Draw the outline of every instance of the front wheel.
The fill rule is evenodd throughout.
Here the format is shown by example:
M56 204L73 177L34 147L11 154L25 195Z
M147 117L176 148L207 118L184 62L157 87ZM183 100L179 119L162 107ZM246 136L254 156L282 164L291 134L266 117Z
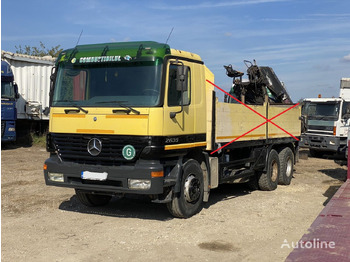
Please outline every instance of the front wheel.
M75 191L78 199L83 205L91 207L100 206L101 206L105 205L109 203L112 197L113 196L105 195L100 195L83 192L79 190L76 189Z
M173 197L172 201L167 204L168 209L171 214L176 217L183 218L188 218L194 215L200 211L202 207L203 201L204 186L203 175L202 169L197 161L191 159L186 162L183 167L183 173L181 181L181 190L178 194Z

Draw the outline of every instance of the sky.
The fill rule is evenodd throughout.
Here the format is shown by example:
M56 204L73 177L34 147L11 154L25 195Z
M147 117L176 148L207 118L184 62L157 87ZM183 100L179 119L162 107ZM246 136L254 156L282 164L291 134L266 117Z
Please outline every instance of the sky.
M1 50L16 52L15 46L38 46L42 42L49 48L59 45L64 49L70 48L76 45L81 33L79 44L87 44L132 41L155 41L164 43L168 40L169 47L192 52L200 55L206 65L215 74L215 84L228 91L232 83L232 79L227 77L223 65L232 64L234 69L246 72L245 60L253 61L255 59L258 65L272 67L279 79L283 81L294 102L304 98L317 97L319 93L324 97L338 97L341 77L350 77L350 0L231 0L199 1L180 0L174 1L147 0L59 0L1 0Z

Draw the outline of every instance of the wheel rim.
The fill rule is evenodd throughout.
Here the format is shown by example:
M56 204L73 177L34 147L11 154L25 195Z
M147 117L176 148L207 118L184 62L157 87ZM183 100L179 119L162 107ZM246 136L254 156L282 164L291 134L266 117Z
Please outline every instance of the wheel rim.
M286 176L289 177L291 176L292 172L293 165L292 162L291 158L288 158L286 168Z
M274 181L276 181L278 177L278 165L276 161L273 161L272 166L271 180Z
M186 178L184 186L184 195L187 202L191 203L195 202L199 199L200 195L200 181L193 175L191 175Z

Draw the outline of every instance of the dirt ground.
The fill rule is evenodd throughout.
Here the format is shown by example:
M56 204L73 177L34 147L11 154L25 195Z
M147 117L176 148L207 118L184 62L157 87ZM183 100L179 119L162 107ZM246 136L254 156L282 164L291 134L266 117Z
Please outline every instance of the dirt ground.
M346 178L346 167L339 167L333 160L314 158L302 159L295 167L294 178L290 186L280 186L273 192L250 191L243 185L225 185L211 192L210 200L200 213L189 219L180 219L172 218L164 205L154 204L143 198L129 199L131 198L114 199L107 206L99 208L90 208L82 206L76 198L72 189L45 186L42 168L44 160L49 156L44 147L35 147L2 149L1 154L1 182L2 212L1 216L2 244L1 261L194 261L283 261L292 250L282 245L286 239L289 243L298 241Z

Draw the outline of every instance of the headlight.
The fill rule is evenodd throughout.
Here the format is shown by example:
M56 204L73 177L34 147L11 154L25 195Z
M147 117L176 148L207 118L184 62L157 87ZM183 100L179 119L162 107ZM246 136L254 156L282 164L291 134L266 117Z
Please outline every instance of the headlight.
M129 179L128 181L128 185L129 189L131 189L138 190L136 189L143 190L147 190L151 188L151 180L141 179Z
M52 173L48 172L48 178L50 181L57 182L64 182L64 175L61 173Z

